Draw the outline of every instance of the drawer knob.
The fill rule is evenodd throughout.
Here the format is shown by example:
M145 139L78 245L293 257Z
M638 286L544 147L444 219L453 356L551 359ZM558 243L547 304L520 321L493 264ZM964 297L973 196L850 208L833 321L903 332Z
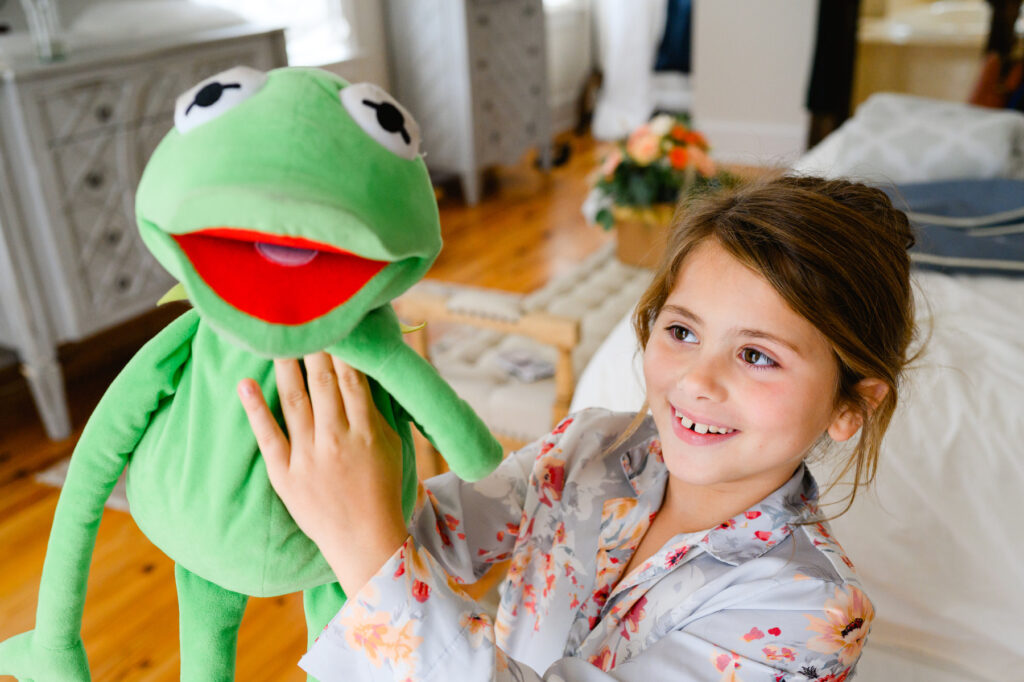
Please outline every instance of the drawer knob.
M88 187L92 189L98 189L104 184L104 177L102 173L97 171L91 171L85 175L85 182Z
M97 120L101 123L105 123L109 121L113 114L113 109L108 105L103 104L96 108L95 115Z

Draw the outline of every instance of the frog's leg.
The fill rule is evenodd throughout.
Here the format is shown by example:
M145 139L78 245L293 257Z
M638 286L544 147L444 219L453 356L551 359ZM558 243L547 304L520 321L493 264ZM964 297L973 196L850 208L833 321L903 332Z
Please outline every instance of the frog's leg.
M348 599L339 584L335 582L310 588L303 593L304 608L308 631L308 647L312 646L314 642L329 622L338 612Z
M221 681L231 682L234 677L238 630L246 607L248 596L227 590L196 575L176 563L175 572L179 606L179 625L181 672L180 678L183 682L200 681L204 682Z
M347 597L338 583L329 583L306 590L303 594L304 608L308 634L307 649L311 647L316 639L345 603ZM308 677L309 682L315 682L315 677Z
M90 418L75 448L55 513L40 583L35 629L0 643L0 675L13 674L19 678L40 681L80 682L90 680L89 666L80 631L90 565L97 532L106 501L160 403L174 394L182 367L190 357L192 339L200 322L196 313L190 310L173 322L139 351L111 385Z

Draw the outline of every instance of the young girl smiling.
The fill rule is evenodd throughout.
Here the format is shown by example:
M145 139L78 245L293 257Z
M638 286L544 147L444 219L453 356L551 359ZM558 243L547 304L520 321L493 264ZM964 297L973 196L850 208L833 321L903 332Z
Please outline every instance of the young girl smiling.
M569 417L547 436L508 457L493 475L473 484L445 475L425 483L410 523L401 518L398 442L375 412L364 377L323 353L305 357L308 390L296 360L275 363L288 437L283 434L250 379L238 388L266 462L269 478L301 528L317 543L350 598L299 665L319 679L556 680L844 680L852 673L870 628L873 608L817 507L817 487L803 460L823 446L859 436L842 468L860 486L872 480L880 443L896 404L899 379L914 330L907 249L913 240L906 219L880 190L842 181L784 178L711 197L686 208L653 281L638 306L633 320L643 351L648 408L637 415L593 409ZM459 589L505 559L512 559L495 617Z

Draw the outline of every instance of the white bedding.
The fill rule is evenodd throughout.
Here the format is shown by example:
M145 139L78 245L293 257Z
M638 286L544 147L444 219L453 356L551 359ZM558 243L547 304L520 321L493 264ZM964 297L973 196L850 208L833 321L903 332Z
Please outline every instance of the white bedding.
M857 679L869 682L897 679L944 682L980 680L1024 680L1024 533L1021 494L1024 489L1024 279L958 276L918 271L918 317L923 336L932 330L925 353L908 374L903 399L885 440L874 492L862 495L848 514L832 523L834 531L852 557L878 613ZM637 409L642 402L642 382L635 338L624 318L594 356L579 380L572 410L595 405L618 409ZM817 465L816 472L823 487L829 479L829 466Z

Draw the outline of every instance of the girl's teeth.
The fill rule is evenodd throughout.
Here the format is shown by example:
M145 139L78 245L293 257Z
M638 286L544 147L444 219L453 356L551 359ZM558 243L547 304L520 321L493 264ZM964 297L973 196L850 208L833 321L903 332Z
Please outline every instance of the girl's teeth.
M694 430L696 433L703 434L711 433L716 434L724 434L731 433L733 430L726 427L717 427L699 423L695 423L676 410L675 415L680 421L684 428Z

